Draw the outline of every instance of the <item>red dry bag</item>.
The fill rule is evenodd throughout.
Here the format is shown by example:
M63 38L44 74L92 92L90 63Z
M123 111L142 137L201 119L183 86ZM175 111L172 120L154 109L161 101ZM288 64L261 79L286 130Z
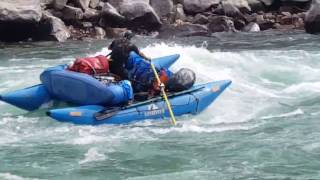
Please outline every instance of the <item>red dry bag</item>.
M75 61L72 65L68 67L68 70L78 72L85 73L91 75L104 74L109 72L109 65L108 60L105 56L101 55L95 57L77 58Z

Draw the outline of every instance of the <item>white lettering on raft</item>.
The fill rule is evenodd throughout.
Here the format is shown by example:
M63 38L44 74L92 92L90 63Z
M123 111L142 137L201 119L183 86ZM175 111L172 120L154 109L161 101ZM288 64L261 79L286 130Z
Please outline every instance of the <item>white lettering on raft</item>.
M148 107L148 112L147 110L144 114L144 116L153 116L157 115L162 114L165 112L164 109L160 109L156 104L150 104Z
M144 115L145 116L153 116L157 115L162 114L164 113L164 109L160 109L158 110L154 110L145 112Z

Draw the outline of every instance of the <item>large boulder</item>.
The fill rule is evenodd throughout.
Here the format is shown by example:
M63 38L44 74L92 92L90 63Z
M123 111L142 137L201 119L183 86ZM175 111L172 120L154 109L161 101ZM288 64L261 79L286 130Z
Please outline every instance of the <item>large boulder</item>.
M287 5L300 6L302 7L306 5L311 2L313 1L311 0L281 0L282 4L282 5L286 6Z
M208 29L206 26L197 24L185 23L182 23L173 25L171 24L167 24L162 27L159 32L158 38L166 38L179 37L198 36L208 36Z
M171 13L172 12L174 7L173 4L172 0L151 0L150 3L153 8L159 17L168 17Z
M86 20L93 22L98 22L100 17L101 17L101 15L100 11L99 11L95 9L88 8L88 10L87 8L83 14L83 19Z
M154 10L149 4L148 0L134 0L136 1L128 0L124 0L119 4L119 8L120 14L121 14L125 17L128 22L128 26L135 29L140 29L155 30L160 28L162 23L161 22L159 17Z
M124 28L112 28L109 27L105 28L106 33L106 37L111 38L119 38L123 37L124 33L128 31L128 29Z
M178 4L176 5L175 14L175 19L174 17L175 21L177 20L181 20L182 21L186 20L186 16L184 11L183 6L182 4Z
M192 23L197 24L207 24L208 22L208 17L205 16L201 14L197 14L194 18Z
M89 7L94 9L98 7L100 2L100 0L91 0L89 6Z
M52 4L53 4L55 0L40 0L40 4L43 9L47 9L45 8L52 6Z
M251 8L251 12L265 11L265 7L266 7L263 2L262 2L259 0L247 0L248 2L249 7Z
M217 6L220 2L220 0L184 0L184 8L187 13L194 14L201 12L203 12L207 10L211 7L213 6Z
M63 10L63 14L62 18L63 20L73 24L77 22L82 19L83 19L83 15L84 15L83 11L79 8L74 7L67 5L66 5Z
M100 25L104 27L109 26L109 27L113 27L124 26L125 22L126 22L126 18L119 13L115 7L114 7L109 3L105 3L102 9L102 10L101 14L102 18L100 22Z
M70 37L70 33L68 29L62 20L54 16L50 13L46 11L44 11L42 20L41 21L41 26L40 26L42 30L41 33L46 36L41 37L41 39L61 41L65 41L66 40Z
M242 29L244 30L242 31L249 32L259 32L260 30L260 28L258 24L253 22L250 23Z
M78 5L76 6L82 9L82 10L86 10L89 6L90 2L90 0L74 0L72 1L76 4L74 5Z
M305 29L307 33L315 34L319 34L320 32L320 0L313 0L311 7L307 13L305 17Z
M269 6L271 6L275 1L279 1L277 0L260 0L264 5L268 7Z
M211 33L220 32L235 32L236 30L234 26L234 23L231 18L224 16L213 16L209 18L209 21L208 28Z
M62 10L65 6L66 5L68 0L54 0L53 3L53 7L58 10Z
M235 8L240 10L242 12L250 12L251 10L250 6L249 5L248 0L222 0L222 2L221 2L224 7L227 6L231 6L235 7Z
M0 41L21 41L35 38L34 37L34 33L37 29L37 26L42 17L42 13L40 4L40 0L31 0L27 1L23 0L1 0L0 3Z
M40 0L31 0L25 1L27 0L1 0L0 3L0 21L4 21L6 22L10 21L29 22L39 22L42 16L42 13L40 4Z

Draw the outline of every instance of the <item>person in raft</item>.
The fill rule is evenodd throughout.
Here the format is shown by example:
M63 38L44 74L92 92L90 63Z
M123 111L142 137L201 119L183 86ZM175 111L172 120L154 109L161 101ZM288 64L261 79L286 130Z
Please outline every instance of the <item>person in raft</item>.
M150 59L141 52L136 45L131 42L131 40L134 35L135 34L130 31L126 31L128 32L124 33L123 37L112 41L108 48L112 52L106 56L110 56L109 66L110 72L118 76L122 79L128 79L128 73L126 68L127 61L129 57L129 53L132 51L136 53L145 59L150 60Z
M134 34L129 31L124 34L123 38L117 39L110 44L108 48L112 52L107 56L111 55L110 72L119 76L123 79L127 79L131 82L134 93L139 94L148 93L144 95L143 94L142 99L149 98L159 94L160 90L160 86L156 80L154 73L150 65L151 59L147 57L138 49L136 45L132 44L130 41ZM167 87L166 91L176 92L185 90L190 88L194 83L196 78L195 74L192 70L185 68L180 69L177 73L173 73L169 70L164 68L162 69L157 69L161 81Z

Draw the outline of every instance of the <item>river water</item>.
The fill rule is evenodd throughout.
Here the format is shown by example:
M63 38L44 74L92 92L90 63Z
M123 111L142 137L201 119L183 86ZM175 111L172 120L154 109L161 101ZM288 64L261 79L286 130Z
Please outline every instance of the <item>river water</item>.
M167 119L161 122L148 121L141 123L119 126L104 125L100 126L81 126L58 122L45 116L44 110L30 113L0 102L0 179L130 179L134 180L147 179L310 179L320 179L320 80L320 37L297 32L271 32L251 34L232 34L224 33L209 37L194 37L164 41L151 38L136 37L134 41L142 48L143 52L153 57L179 53L182 58L172 67L173 71L183 67L191 68L196 72L198 83L216 80L231 79L233 83L207 110L196 116L189 115L178 118L178 126L172 127ZM85 42L71 41L65 43L47 42L34 43L4 44L0 45L0 94L39 83L39 75L45 68L59 64L68 63L76 57L108 53L106 48L110 40Z

